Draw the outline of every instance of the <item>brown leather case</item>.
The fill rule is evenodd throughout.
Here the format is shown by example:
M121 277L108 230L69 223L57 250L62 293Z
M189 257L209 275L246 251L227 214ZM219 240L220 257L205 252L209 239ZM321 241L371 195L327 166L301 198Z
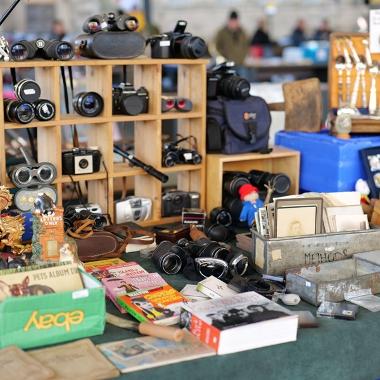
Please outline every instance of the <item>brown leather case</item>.
M156 235L156 243L158 244L163 241L169 241L175 243L182 238L190 239L190 226L185 226L180 223L176 224L163 226L157 226L153 228Z

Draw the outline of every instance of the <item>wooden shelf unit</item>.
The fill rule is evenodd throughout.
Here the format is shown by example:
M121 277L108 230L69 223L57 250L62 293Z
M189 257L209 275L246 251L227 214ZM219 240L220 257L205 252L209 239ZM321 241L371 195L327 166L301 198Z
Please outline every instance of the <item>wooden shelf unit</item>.
M134 177L134 195L151 198L154 202L151 220L141 224L151 225L179 220L179 217L161 218L161 199L163 184L137 167L130 168L127 163L114 163L113 144L113 127L115 122L134 122L135 154L141 160L166 173L175 173L177 177L177 189L185 191L198 191L201 195L201 207L205 207L206 159L206 68L207 60L172 59L168 60L141 58L129 60L99 60L81 59L69 61L57 61L35 60L20 62L0 62L0 88L3 88L3 75L11 68L28 68L34 70L35 79L42 89L41 98L46 98L54 102L58 111L55 118L47 122L34 121L26 125L4 122L3 99L0 99L0 146L5 147L5 134L8 129L37 128L37 147L38 161L48 161L56 166L58 174L56 181L58 196L58 204L62 204L62 184L71 182L70 176L62 175L62 127L76 124L89 126L88 146L96 146L101 150L104 163L98 173L72 176L74 181L87 181L88 201L97 203L114 218L114 178ZM100 117L90 118L74 114L69 115L59 112L62 108L60 71L62 66L84 66L86 71L86 91L97 91L105 100L104 109ZM146 87L149 92L149 113L133 116L112 114L112 75L114 66L133 66L134 88ZM162 125L164 120L178 120L178 133L184 136L193 135L197 138L199 152L204 158L200 165L178 165L173 168L162 168L161 162L162 148ZM161 113L162 75L162 66L169 65L178 65L178 96L187 97L193 102L193 111L186 113L177 112ZM10 181L7 176L5 148L0 155L0 183L9 185Z
M209 213L213 208L222 206L223 184L223 173L226 171L241 171L248 172L253 169L277 173L283 173L289 175L291 182L291 186L289 194L298 194L299 190L300 153L300 152L292 150L279 146L275 146L270 154L250 153L234 155L210 154L207 157L207 195L206 208Z

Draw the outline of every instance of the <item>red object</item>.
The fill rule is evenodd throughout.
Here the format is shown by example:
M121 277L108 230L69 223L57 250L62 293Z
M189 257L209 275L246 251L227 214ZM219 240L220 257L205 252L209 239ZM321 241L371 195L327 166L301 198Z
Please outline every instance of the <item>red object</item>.
M239 190L240 199L243 201L245 196L253 192L259 193L258 192L258 188L250 184L245 184L241 186Z

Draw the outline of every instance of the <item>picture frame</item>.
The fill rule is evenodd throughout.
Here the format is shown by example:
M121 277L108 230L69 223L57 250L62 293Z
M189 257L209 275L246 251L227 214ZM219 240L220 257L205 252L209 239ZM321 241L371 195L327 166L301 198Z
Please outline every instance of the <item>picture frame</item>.
M313 198L298 198L278 199L275 201L274 214L274 238L306 236L309 235L322 234L323 199L320 197L315 197Z
M380 147L373 147L371 148L367 148L360 151L362 162L367 178L367 182L370 189L372 198L379 198L380 192Z

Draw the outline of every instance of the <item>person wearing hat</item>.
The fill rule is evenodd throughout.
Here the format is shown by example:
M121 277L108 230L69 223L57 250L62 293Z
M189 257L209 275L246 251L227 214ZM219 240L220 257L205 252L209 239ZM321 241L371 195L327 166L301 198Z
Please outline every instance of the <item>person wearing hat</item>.
M259 208L263 207L264 203L259 197L258 188L250 184L245 184L239 188L239 192L240 198L243 203L243 207L240 214L239 220L242 222L247 222L249 226L253 226L252 225L255 219L255 215Z
M236 11L231 11L229 17L227 24L223 28L219 30L216 36L215 42L218 53L223 56L226 60L235 62L236 66L242 66L247 55L249 45L249 41L245 32L243 28L241 27L238 14Z

